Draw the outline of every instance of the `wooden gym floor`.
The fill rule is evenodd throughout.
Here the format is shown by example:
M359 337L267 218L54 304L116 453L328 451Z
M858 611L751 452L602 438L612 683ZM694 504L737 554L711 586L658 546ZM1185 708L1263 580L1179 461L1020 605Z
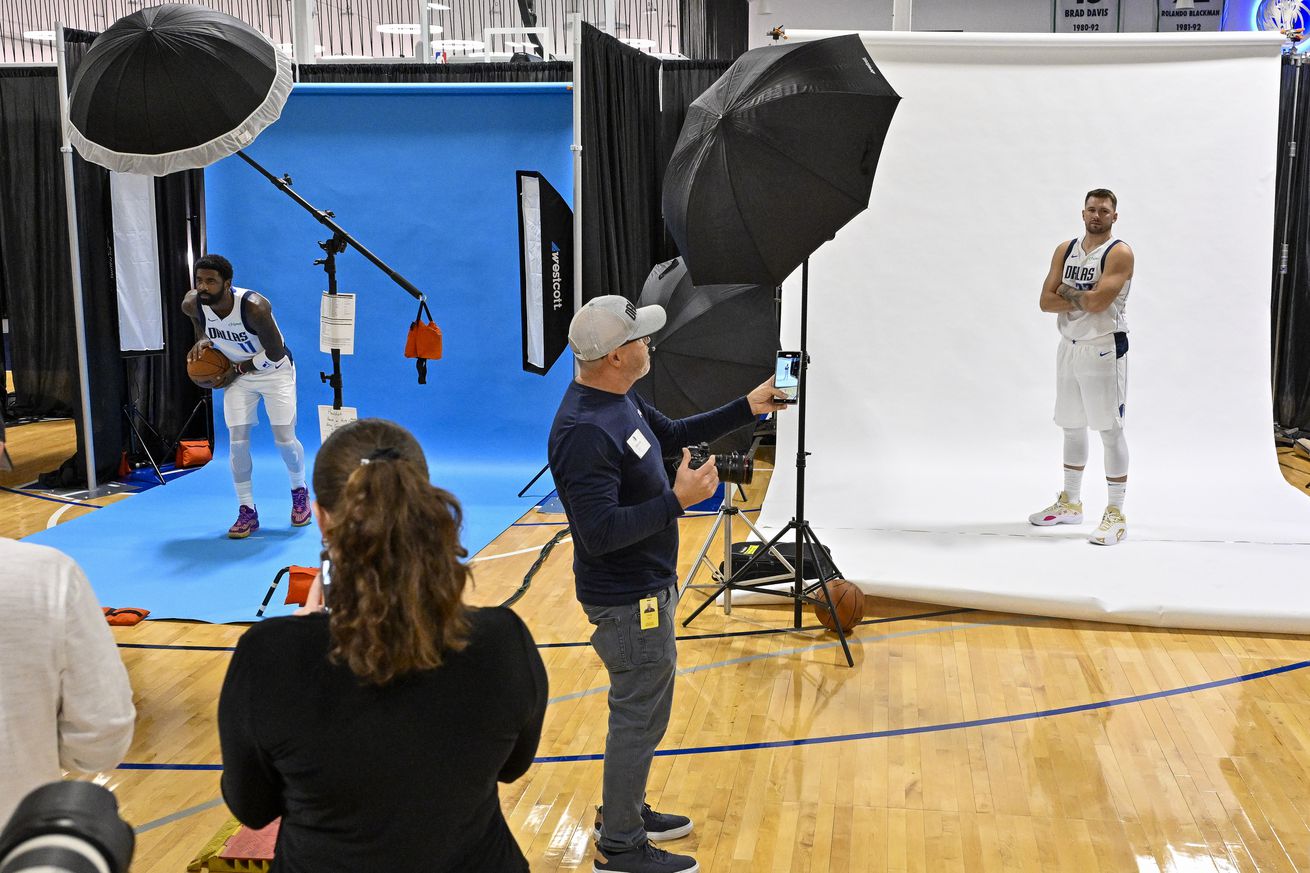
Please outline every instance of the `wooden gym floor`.
M710 609L685 633L673 720L650 778L650 800L696 818L694 834L666 847L696 855L706 873L737 871L1281 871L1310 870L1310 668L1310 637L1174 631L990 613L868 598L865 623L854 634L856 669L846 669L830 635L788 632L790 609L738 607L730 618ZM173 621L114 630L134 686L139 715L129 762L159 769L122 769L95 777L117 792L125 817L139 829L135 873L179 873L229 816L220 799L214 707L230 651L244 628ZM566 759L537 763L521 781L502 788L502 806L535 871L590 870L590 825L599 790L605 723L605 673L586 644L590 629L572 596L569 544L558 545L516 608L544 648L552 698L539 755ZM512 593L556 526L514 526L480 554L471 602L493 605ZM15 426L9 434L19 470L0 485L18 485L71 452L71 422ZM88 511L0 491L0 536L19 536ZM1310 462L1285 451L1279 456L1290 487L1310 486ZM709 520L687 520L682 527L684 572L708 529ZM767 472L749 490L747 507L758 506ZM528 522L563 520L531 513Z

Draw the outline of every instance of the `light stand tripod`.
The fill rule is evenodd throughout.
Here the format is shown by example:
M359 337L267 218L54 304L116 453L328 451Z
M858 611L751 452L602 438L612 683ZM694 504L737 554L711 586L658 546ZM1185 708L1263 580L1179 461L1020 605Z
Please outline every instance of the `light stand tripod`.
M683 621L686 627L722 593L727 597L734 590L749 591L792 599L794 603L794 628L802 627L802 608L805 603L827 608L834 619L834 623L848 666L854 666L845 631L836 619L836 610L827 583L842 576L805 517L804 510L806 457L805 438L806 379L809 360L807 349L808 283L808 257L802 263L802 280L798 416L796 503L796 513L780 531L739 568L733 568L730 559L731 542L728 540L729 562L725 564L725 573L730 571L731 575L717 586L714 592ZM795 533L796 549L792 575L793 586L791 591L780 591L765 587L777 579L753 580L748 584L740 582L746 572L764 555L776 551L776 547L790 531ZM813 560L818 580L807 586L803 577L808 558ZM814 596L816 592L822 592L822 599Z
M713 588L716 592L710 597L718 597L720 590L724 599L724 611L727 615L732 613L731 588L725 588L723 583L733 575L733 519L741 520L758 540L763 541L765 537L734 503L733 494L734 483L724 482L724 497L713 524L688 572L685 580L679 591L679 597L689 589ZM723 543L724 555L721 569L716 569L708 558L708 553L719 530L723 530ZM784 574L753 580L755 584L770 583L792 578L795 569L780 552L774 549L773 554L788 571ZM692 583L703 563L708 567L715 582L707 585L697 585Z
M275 176L242 151L234 153L307 211L318 221L332 232L332 238L318 243L325 253L325 258L315 260L314 264L323 266L328 278L328 294L335 297L337 290L335 257L349 248L353 248L382 271L398 285L416 299L422 301L426 298L416 287L349 234L334 221L335 215L332 211L317 209L292 189L293 182L289 175ZM341 351L334 347L331 351L333 370L332 374L320 373L321 380L333 389L333 409L341 409L343 383L340 365Z

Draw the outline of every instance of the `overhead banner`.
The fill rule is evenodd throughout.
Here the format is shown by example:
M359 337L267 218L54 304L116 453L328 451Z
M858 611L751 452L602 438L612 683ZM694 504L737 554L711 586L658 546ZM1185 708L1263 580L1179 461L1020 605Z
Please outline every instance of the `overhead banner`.
M1053 33L1118 33L1120 20L1120 0L1053 0Z
M573 214L571 208L543 176L535 171L518 171L523 365L525 371L545 375L566 347L568 327L574 312L573 279Z
M1220 32L1225 10L1225 0L1158 0L1157 31L1162 32Z

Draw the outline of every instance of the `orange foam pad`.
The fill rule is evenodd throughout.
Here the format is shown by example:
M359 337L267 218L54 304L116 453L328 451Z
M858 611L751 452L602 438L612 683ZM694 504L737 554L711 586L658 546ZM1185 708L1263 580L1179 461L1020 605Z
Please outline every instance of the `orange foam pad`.
M217 857L229 860L271 860L274 856L274 850L280 826L280 818L261 829L253 829L243 826L228 838Z

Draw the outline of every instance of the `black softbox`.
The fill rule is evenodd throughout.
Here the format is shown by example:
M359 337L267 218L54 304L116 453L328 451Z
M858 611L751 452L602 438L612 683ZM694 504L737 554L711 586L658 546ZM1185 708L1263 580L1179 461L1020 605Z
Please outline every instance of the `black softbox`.
M518 170L519 228L521 280L523 370L545 375L566 347L568 328L574 313L573 213L568 204L539 172Z

